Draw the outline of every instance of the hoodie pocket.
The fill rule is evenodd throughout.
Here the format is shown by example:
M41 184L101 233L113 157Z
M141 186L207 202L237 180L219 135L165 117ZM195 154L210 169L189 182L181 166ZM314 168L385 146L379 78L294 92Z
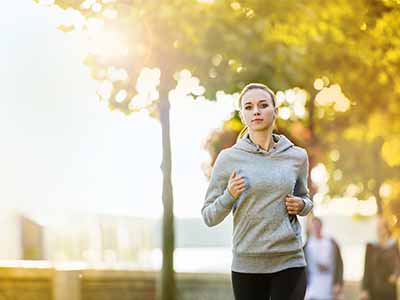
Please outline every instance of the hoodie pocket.
M288 224L288 228L292 231L294 235L301 239L301 234L302 230L301 225L299 221L297 216L294 216L294 223L291 221L289 217L287 217L286 223Z
M250 225L251 221L250 217L247 215L245 215L243 221L240 222L235 226L233 234L233 244L234 246L240 243L241 241L244 237Z
M288 217L284 215L279 218L271 218L252 215L247 215L241 226L236 229L233 238L233 249L236 254L243 255L281 255L286 253L295 252L301 249L301 244L289 221Z

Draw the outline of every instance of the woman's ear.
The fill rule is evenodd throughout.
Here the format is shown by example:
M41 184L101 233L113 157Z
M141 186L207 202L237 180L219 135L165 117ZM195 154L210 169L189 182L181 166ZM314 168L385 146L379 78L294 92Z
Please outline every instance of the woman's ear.
M276 106L274 109L274 118L277 118L278 114L278 109Z

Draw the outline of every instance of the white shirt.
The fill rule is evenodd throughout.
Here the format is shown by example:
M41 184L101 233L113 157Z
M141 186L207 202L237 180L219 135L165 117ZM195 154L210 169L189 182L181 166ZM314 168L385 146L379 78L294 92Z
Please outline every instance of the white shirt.
M332 292L334 275L334 252L333 245L330 238L323 236L321 239L311 236L308 241L307 246L307 261L309 273L308 274L308 283L306 295L306 299L319 299L328 300L332 299L333 291ZM326 270L321 270L318 265L322 266L322 268L326 268Z

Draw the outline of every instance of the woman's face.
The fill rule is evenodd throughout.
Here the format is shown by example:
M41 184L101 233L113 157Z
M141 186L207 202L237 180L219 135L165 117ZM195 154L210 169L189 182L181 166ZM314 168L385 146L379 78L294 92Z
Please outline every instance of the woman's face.
M241 105L240 116L242 120L248 127L250 131L264 131L270 128L273 124L277 111L277 110L274 106L273 101L270 94L266 91L262 89L252 89L246 92L243 96L241 100Z
M322 232L322 222L317 219L312 219L311 224L311 232L313 235L318 237L321 236Z

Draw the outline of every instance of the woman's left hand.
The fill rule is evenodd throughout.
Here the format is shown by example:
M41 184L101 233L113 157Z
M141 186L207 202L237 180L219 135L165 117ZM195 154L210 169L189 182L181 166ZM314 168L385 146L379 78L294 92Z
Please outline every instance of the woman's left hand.
M285 199L285 203L288 213L288 214L295 215L300 213L303 209L305 205L303 199L299 197L293 196L295 195L288 194Z

